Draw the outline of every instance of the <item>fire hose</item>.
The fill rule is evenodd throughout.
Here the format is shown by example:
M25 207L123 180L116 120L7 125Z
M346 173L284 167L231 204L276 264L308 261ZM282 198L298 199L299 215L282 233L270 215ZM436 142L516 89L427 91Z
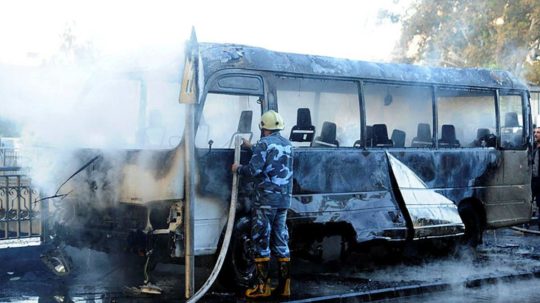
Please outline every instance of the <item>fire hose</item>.
M218 256L217 260L211 273L204 284L201 287L192 297L187 300L187 303L193 303L198 301L209 289L215 281L220 271L227 253L234 226L238 191L238 174L234 173L233 178L231 195L231 199L226 230L220 252ZM234 163L239 163L240 159L240 152L241 138L238 134L235 138L235 142Z
M511 229L521 232L526 233L534 234L536 235L540 235L540 230L537 231L526 228L519 227L515 226L512 226ZM534 216L531 218L531 222L538 220L538 217L534 217Z
M511 229L521 232L526 233L534 234L536 235L540 235L540 229L539 231L531 230L531 229L514 226L512 226ZM532 217L531 218L531 222L538 220L538 216L534 216Z
M540 231L530 230L531 229L522 228L514 226L510 228L512 229L520 232L533 234L540 235Z

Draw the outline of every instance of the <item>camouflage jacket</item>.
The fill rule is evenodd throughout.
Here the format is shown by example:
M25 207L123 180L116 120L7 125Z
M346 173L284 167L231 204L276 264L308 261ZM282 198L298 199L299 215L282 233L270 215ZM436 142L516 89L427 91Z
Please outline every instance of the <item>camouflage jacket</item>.
M253 153L251 158L249 164L241 166L237 171L240 175L254 178L257 195L255 206L268 206L276 208L289 208L292 194L292 177L293 173L292 166L293 161L292 154L292 146L290 142L279 134L279 131L260 139L252 148Z

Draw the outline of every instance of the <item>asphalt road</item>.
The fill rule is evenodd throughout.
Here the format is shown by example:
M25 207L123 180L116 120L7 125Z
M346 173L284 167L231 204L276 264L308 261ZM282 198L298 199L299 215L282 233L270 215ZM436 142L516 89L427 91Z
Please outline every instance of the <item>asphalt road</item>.
M352 254L345 260L319 264L298 259L293 262L293 300L310 300L310 298L370 292L400 287L433 284L456 286L451 289L416 298L415 302L440 302L441 298L449 299L450 295L472 297L470 293L476 288L467 286L466 282L489 277L502 277L534 272L540 272L540 236L525 234L509 229L485 232L484 242L475 254L465 248L433 254L430 246L417 248L406 252L407 258L396 258L384 254L384 248L374 248L370 251L362 251ZM162 296L140 294L137 288L143 281L142 261L121 255L113 256L89 250L83 250L67 247L66 251L72 257L74 266L70 275L63 277L56 276L41 261L39 257L47 248L43 247L0 250L0 302L182 302L184 293L183 284L184 267L176 264L159 264L152 275L153 282L162 289ZM234 302L243 300L237 293L215 286L202 301L213 302ZM203 283L209 270L198 269L196 278L198 286ZM527 289L523 283L534 283L540 281L518 281L514 289L519 289L520 285ZM511 297L504 302L536 302L526 299L511 301ZM368 255L378 255L382 258L368 260ZM496 280L482 290L498 284ZM480 299L488 296L479 295ZM493 290L487 294L497 293Z

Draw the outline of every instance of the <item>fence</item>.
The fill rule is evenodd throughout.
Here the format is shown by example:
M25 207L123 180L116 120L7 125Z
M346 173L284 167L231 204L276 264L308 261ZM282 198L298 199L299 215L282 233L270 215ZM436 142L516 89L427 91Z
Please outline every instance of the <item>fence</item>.
M23 173L20 154L16 149L2 148L0 151L0 249L4 240L21 240L40 237L42 232L41 219L41 212L38 192L32 185L30 178ZM11 244L7 246L17 246L17 244Z

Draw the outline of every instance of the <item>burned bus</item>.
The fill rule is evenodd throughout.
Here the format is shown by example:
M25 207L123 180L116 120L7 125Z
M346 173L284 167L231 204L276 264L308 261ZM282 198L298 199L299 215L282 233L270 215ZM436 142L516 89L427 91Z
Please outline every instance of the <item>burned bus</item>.
M224 239L231 198L233 176L230 170L234 157L234 138L240 135L254 142L260 138L259 117L267 110L274 109L284 117L286 126L282 134L294 144L293 198L288 218L292 255L301 256L323 254L325 240L334 241L332 247L342 249L376 241L403 243L418 240L463 237L473 246L479 243L484 230L529 222L532 210L530 185L531 119L528 87L507 72L481 69L434 68L410 65L356 61L319 56L278 52L256 47L230 44L198 43L191 39L184 68L181 101L186 108L186 126L179 144L169 149L110 151L86 149L76 152L81 165L59 192L68 194L52 207L48 231L54 240L106 251L129 251L170 261L182 261L192 254L196 256L215 255ZM238 282L247 282L253 269L249 262L250 248L249 234L250 180L240 179L228 265ZM250 150L241 150L240 163L248 163ZM186 235L186 225L193 225L193 235Z

